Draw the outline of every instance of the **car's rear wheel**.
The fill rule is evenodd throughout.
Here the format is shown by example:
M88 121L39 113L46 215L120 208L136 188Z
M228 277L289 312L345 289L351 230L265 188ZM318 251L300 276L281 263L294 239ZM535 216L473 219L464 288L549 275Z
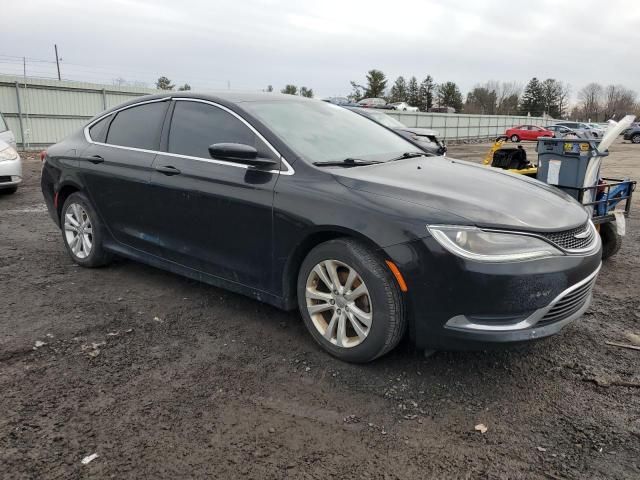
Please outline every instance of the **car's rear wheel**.
M368 362L388 352L396 346L404 334L406 323L403 301L398 285L382 258L371 248L356 240L344 238L332 240L319 245L310 252L303 262L299 272L297 290L299 307L306 326L318 344L331 354L343 360L353 362Z
M631 138L631 142L635 144L640 144L640 133L635 133Z
M61 220L62 234L66 249L75 263L87 267L96 267L108 264L113 256L103 248L103 228L93 207L85 195L80 192L75 192L68 197L64 203L62 210Z
M520 139L518 135L514 134L510 137L510 138L512 142L514 142L515 143L520 141Z

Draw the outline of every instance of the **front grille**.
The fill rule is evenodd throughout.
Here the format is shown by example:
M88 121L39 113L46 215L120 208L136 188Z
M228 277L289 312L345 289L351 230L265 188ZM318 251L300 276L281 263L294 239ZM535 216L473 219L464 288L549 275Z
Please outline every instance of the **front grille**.
M560 321L569 317L581 309L589 299L596 279L596 275L589 281L582 285L578 288L570 292L560 299L542 318L537 324L537 326L541 326Z
M560 232L542 233L542 236L559 247L565 250L571 250L588 248L594 242L594 232L589 223L573 229ZM586 232L587 234L585 238L577 238L574 236Z
M11 182L11 176L0 176L0 183L6 183Z

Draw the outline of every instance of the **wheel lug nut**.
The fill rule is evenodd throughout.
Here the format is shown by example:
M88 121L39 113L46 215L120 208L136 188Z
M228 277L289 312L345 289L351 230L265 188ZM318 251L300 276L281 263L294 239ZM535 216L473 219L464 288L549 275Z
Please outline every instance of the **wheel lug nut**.
M339 309L337 309L336 313L339 314L341 314L341 310Z
M335 300L331 299L330 302L331 305L334 305L335 304Z

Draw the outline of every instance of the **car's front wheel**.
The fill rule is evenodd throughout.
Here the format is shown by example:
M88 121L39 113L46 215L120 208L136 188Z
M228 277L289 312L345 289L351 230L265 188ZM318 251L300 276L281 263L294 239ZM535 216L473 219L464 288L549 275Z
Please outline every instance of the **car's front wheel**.
M640 133L635 133L631 138L631 142L635 144L640 144Z
M388 352L396 346L404 334L406 323L403 301L399 287L384 261L375 250L356 240L346 238L332 240L316 246L307 256L301 266L298 277L297 292L299 307L306 326L318 344L331 354L343 360L353 362L368 362Z
M103 227L93 207L87 197L82 192L75 192L68 197L64 203L61 216L61 224L64 243L67 251L75 263L87 267L96 267L108 264L113 256L103 248Z

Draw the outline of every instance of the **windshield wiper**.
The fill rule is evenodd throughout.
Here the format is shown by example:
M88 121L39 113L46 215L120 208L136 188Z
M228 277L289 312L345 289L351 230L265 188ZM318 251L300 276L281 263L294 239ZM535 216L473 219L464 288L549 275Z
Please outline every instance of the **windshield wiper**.
M369 160L354 158L347 158L343 160L329 161L313 162L313 165L320 166L347 166L345 167L358 166L369 165L383 163L385 162L374 160Z
M401 155L397 157L391 159L388 161L394 161L412 158L423 156L431 156L425 152L406 152Z

